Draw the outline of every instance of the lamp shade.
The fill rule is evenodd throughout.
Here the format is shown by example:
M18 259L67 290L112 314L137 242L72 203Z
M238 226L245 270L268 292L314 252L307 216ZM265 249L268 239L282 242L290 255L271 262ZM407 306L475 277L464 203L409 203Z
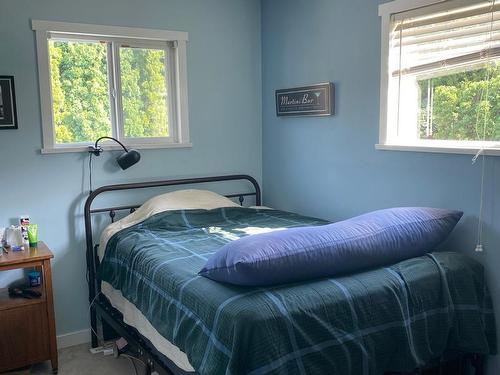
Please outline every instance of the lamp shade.
M140 154L137 150L131 149L126 152L123 152L116 160L122 170L128 169L130 167L139 162L140 158Z

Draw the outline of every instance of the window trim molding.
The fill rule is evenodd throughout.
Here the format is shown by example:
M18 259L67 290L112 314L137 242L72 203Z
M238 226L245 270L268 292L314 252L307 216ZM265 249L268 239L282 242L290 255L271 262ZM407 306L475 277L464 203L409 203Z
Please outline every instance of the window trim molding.
M388 143L388 126L387 122L388 112L388 94L390 74L389 67L390 37L391 18L394 14L412 11L418 11L419 8L430 6L445 6L450 0L394 0L379 5L378 14L381 19L381 43L380 88L379 136L379 142L375 145L375 149L380 150L410 151L417 152L447 153L458 154L475 154L481 150L487 155L500 156L500 148L494 147L484 147L475 145L461 145L459 141L455 142L451 141L449 145L437 145L418 143L414 144L392 143ZM484 0L451 0L458 6L484 2Z
M161 148L176 148L191 147L189 135L188 85L187 78L187 48L188 32L115 26L110 26L37 20L32 19L31 25L36 37L37 65L38 69L42 127L42 154L87 151L87 144L71 144L67 145L55 144L55 128L53 123L52 92L50 80L50 63L48 49L48 43L51 33L56 33L56 37L66 34L70 37L77 35L115 39L120 40L133 39L137 41L143 40L154 43L172 43L171 51L175 51L170 58L169 66L173 67L173 71L168 74L170 83L175 83L172 87L173 98L169 99L169 106L170 114L174 119L173 123L175 128L171 129L175 138L171 137L139 140L131 139L129 143L126 138L121 140L136 148L144 149Z
M73 144L66 146L63 145L52 148L43 148L39 151L42 155L49 154L72 153L89 152L88 144ZM137 144L125 143L129 148L138 149L173 149L188 148L192 148L192 143L186 142L188 143L169 143ZM121 146L111 144L107 145L103 141L102 145L100 142L101 147L106 151L118 150L122 150Z
M444 146L422 145L388 144L376 144L375 147L376 150L388 151L402 151L434 153L447 154L455 154L476 155L481 151L484 155L491 156L500 156L500 148L496 147L488 147L486 148L476 147Z
M155 29L138 28L132 27L112 26L89 24L36 20L31 20L32 30L37 31L54 32L58 33L81 34L105 37L126 38L165 41L188 41L188 32L174 31Z

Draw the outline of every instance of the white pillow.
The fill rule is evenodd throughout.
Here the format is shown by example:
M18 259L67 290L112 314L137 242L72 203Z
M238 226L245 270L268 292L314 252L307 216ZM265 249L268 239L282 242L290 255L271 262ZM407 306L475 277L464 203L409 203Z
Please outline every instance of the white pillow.
M146 202L134 212L120 220L107 226L103 231L101 235L98 256L102 259L108 240L117 232L137 224L158 213L171 210L192 209L213 209L223 207L239 207L238 204L223 196L213 192L204 190L188 189L163 194L153 197Z

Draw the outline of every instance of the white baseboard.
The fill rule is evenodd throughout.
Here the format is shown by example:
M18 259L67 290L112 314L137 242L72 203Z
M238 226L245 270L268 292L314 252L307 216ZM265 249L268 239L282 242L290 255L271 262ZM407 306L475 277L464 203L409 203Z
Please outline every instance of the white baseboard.
M86 330L77 331L64 334L57 336L57 345L58 349L61 349L82 344L89 343L90 341L90 329L84 329Z

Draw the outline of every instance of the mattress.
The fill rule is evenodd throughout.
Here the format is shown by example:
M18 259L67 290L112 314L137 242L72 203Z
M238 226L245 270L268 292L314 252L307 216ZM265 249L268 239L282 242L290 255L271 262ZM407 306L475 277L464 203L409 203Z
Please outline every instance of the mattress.
M409 371L450 350L487 354L496 352L494 319L481 265L465 256L455 253L435 253L389 266L345 276L265 288L236 287L215 282L197 275L209 256L226 243L252 233L308 225L323 225L324 221L280 211L227 207L207 210L176 210L157 213L112 235L108 240L100 268L103 291L110 299L120 296L129 302L122 309L132 311L127 321L153 342L161 336L165 351L174 350L180 355L176 363L187 367L186 356L191 367L202 375L229 374L380 374L386 371ZM114 299L115 306L120 307L118 299Z

